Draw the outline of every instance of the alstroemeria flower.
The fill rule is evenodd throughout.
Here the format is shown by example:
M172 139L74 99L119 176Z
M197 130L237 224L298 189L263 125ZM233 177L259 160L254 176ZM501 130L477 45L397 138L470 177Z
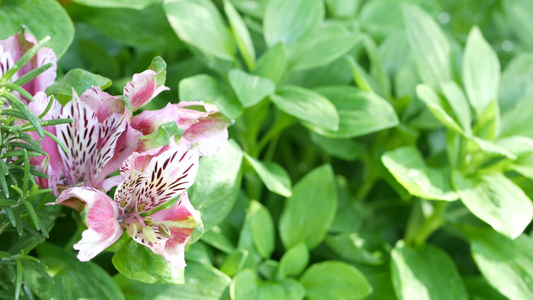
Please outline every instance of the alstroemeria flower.
M228 141L228 133L227 128L229 121L226 117L219 113L217 109L214 105L204 103L199 101L195 102L189 102L183 101L176 104L169 104L165 107L156 111L144 111L138 115L133 117L131 124L133 128L142 132L145 136L156 132L160 125L166 123L175 121L177 125L183 132L182 138L180 143L192 145L198 144L198 151L200 156L207 156L217 153ZM141 141L137 151L149 151L152 147L149 141ZM199 108L197 110L191 108Z
M56 60L57 62L56 56L53 50L49 48L43 47L37 53L31 60L13 75L10 80L12 82L28 72L32 70L48 63L54 64L48 69L27 83L22 87L32 95L36 95L40 91L44 92L47 87L53 84L56 78ZM5 40L0 40L0 77L4 75L25 53L37 43L36 39L29 33L21 31L15 35L11 36ZM27 101L24 97L23 100Z
M128 82L124 89L124 94L129 100L131 104L132 111L135 111L141 107L146 104L154 98L161 92L170 89L156 80L159 73L149 69L137 74L133 75L132 81Z
M69 205L70 198L77 198L86 204L88 229L82 233L82 239L74 245L75 250L79 250L78 257L80 261L88 261L116 241L122 234L124 230L137 242L148 247L155 253L161 255L175 268L181 268L185 267L184 254L184 248L193 231L199 224L199 214L192 206L185 191L193 184L198 168L198 156L195 148L185 148L173 144L164 148L156 155L134 153L125 161L120 170L123 180L118 186L113 199L101 191L93 188L77 187L66 190L58 198L54 204L62 204ZM181 195L171 208L161 210L149 216L142 215Z
M84 92L80 97L73 91L73 99L63 107L55 104L47 116L53 118L72 119L73 123L58 125L53 128L49 128L66 147L69 151L65 153L54 141L48 141L42 144L43 150L49 154L48 166L42 167L51 178L40 182L42 188L53 188L53 194L58 196L63 189L73 186L85 186L99 188L107 190L118 183L111 178L112 184L107 182L107 176L118 169L122 163L135 149L142 134L129 126L128 118L124 113L124 102L119 97L115 97L103 92L97 86ZM40 97L29 107L37 115L42 113L46 104ZM33 161L32 165L37 165L37 161Z

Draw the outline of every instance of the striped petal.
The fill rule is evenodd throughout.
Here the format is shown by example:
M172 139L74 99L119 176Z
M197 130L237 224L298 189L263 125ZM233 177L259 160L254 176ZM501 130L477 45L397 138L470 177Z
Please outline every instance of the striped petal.
M158 86L156 81L156 77L158 73L152 70L147 70L143 72L133 75L132 81L128 82L124 89L124 96L128 97L133 111L138 109L150 101L155 97L161 92L165 90L169 90L169 88L162 85Z
M77 187L63 191L54 204L61 204L69 206L69 201L80 201L85 203L87 211L87 224L88 228L82 234L82 239L74 245L74 249L79 250L77 258L81 261L88 261L118 240L123 232L118 221L120 214L119 208L113 200L104 193L93 188Z

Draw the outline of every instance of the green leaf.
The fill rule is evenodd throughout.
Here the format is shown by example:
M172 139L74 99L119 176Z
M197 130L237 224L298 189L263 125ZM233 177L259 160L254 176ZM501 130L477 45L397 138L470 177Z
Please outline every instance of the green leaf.
M278 281L283 279L288 276L297 277L307 266L309 262L309 252L305 244L306 243L301 242L287 250L283 255L280 262L277 272L276 277Z
M233 280L230 286L230 297L234 300L243 300L254 299L260 300L283 299L284 291L282 287L278 283L268 282L262 282L258 280L258 277L254 270L250 269L243 270Z
M363 155L365 150L363 144L357 142L350 138L346 139L338 139L325 137L321 135L314 132L310 132L310 136L313 143L320 148L326 153L334 157L342 159L348 161L353 161L357 159Z
M401 239L395 246L391 253L392 258L391 263L392 279L396 294L400 300L447 299L469 299L464 285L453 260L444 251L437 247L427 244L417 249L413 249L407 246Z
M211 227L208 231L204 232L201 240L206 243L226 253L230 253L235 250L235 246L227 237L219 226L216 225Z
M533 93L531 96L527 96L521 99L517 102L515 107L509 110L502 116L501 123L501 136L525 135L528 136L533 137L533 110L532 106L533 102Z
M479 119L491 101L498 99L498 90L500 79L500 64L495 52L483 37L478 27L473 27L467 39L463 60L463 70L462 72L465 89L471 104Z
M313 34L306 37L291 45L287 49L290 70L306 70L322 66L331 63L351 50L360 40L359 35L350 32L343 28L328 27L317 31Z
M517 55L512 58L504 70L501 77L501 82L499 92L499 102L502 112L506 112L517 104L517 102L526 96L533 94L533 85L529 84L533 81L533 53L517 53Z
M328 261L317 263L308 268L299 281L305 286L307 299L363 299L371 293L372 289L365 277L358 269L348 264L337 261Z
M339 116L339 124L337 130L331 130L319 128L315 131L328 137L337 138L349 138L363 135L378 131L398 125L398 119L392 106L384 99L373 93L369 93L353 87L343 86L334 86L332 87L326 87L315 89L316 92L328 99L333 103Z
M463 280L470 296L471 296L471 299L479 299L500 300L505 300L509 299L502 295L490 285L484 277L480 275L472 276L464 277Z
M305 293L306 293L305 288L304 286L294 279L290 278L286 278L280 282L279 283L283 289L285 294L285 298L283 299L299 300L304 299Z
M330 165L323 165L306 174L294 187L293 196L286 200L285 206L281 215L279 226L280 236L284 246L287 250L303 241L309 249L313 249L323 240L328 229L331 225L334 219L337 203L336 187L333 170Z
M274 224L271 216L269 210L258 202L252 199L248 212L247 217L250 223L250 227L254 244L257 251L263 258L269 258L274 250L275 245Z
M264 16L263 29L264 27L264 37L268 46L271 47L281 42L288 46L299 40L303 37L311 33L319 27L320 23L324 17L324 10L322 1L318 0L294 0L290 1L278 0L273 0L268 2Z
M149 284L130 279L120 274L115 276L114 279L121 288L127 298L132 300L153 299L179 299L202 300L216 300L220 299L232 280L226 275L213 267L193 262L188 262L185 268L185 283L181 285L173 284L165 284L161 283Z
M459 133L463 133L463 130L451 116L450 116L445 108L445 103L435 92L432 88L424 84L419 84L416 88L416 92L419 99L424 102L436 118L443 124L447 127Z
M327 236L326 241L327 245L341 257L350 262L367 264L372 265L378 265L384 262L383 254L378 251L373 251L369 248L367 239L360 234L356 233L347 234L346 232L335 236Z
M173 283L184 284L184 275L183 270L176 269L169 264L165 258L152 252L149 248L136 242L130 239L112 256L112 262L116 270L128 278L147 283Z
M208 157L202 158L197 176L194 185L190 188L189 193L191 202L194 207L201 212L204 225L207 229L223 220L230 211L238 196L240 187L241 177L240 169L242 160L242 153L239 147L234 141L231 141L216 154Z
M531 221L533 217L533 205L530 198L517 186L510 180L500 173L478 174L480 175L469 177L464 177L459 172L454 172L453 179L453 183L458 194L465 206L476 216L490 225L497 231L514 239L520 235Z
M150 5L141 9L140 7L134 8L121 7L111 8L96 8L84 7L75 15L76 19L86 22L99 31L104 35L127 45L140 49L152 51L175 50L182 48L184 44L177 37L174 31L167 20L162 5ZM153 0L144 1L140 0L143 4ZM111 58L111 62L115 62L115 58ZM102 2L109 2L105 0L99 0ZM90 0L83 0L89 2L94 2ZM108 50L104 49L107 54Z
M221 88L217 80L209 75L200 74L198 75L186 78L180 81L179 86L179 97L181 101L202 101L214 104L219 108L221 112L230 118L234 119L239 117L242 113L243 109L242 106L237 99L232 99L228 98Z
M282 196L286 197L290 197L292 194L292 186L290 177L283 167L273 162L262 162L250 156L246 153L243 154L246 159L252 166L266 186L269 190Z
M72 99L72 89L74 89L78 95L80 95L87 90L94 86L100 87L103 90L111 86L113 82L109 79L82 69L72 69L66 73L62 80L53 84L46 89L46 93L49 95L54 95L58 101L62 103L63 105Z
M420 152L414 146L404 146L391 151L386 152L381 158L383 163L400 184L410 192L414 196L419 197L424 199L453 201L459 198L452 188L450 180L451 173L448 168L433 168L428 166L425 162Z
M253 43L248 30L242 18L234 7L229 0L224 0L224 10L229 20L230 26L235 40L238 48L249 70L253 70L255 62L255 51Z
M0 18L0 26L2 29L0 35L0 39L5 39L15 34L20 31L22 25L25 25L35 36L38 41L47 36L52 37L47 46L53 49L58 59L64 54L72 42L74 35L74 27L69 16L61 5L56 0L5 0L1 3Z
M220 267L220 271L231 277L232 277L240 271L243 267L246 260L248 256L248 251L244 249L237 249L237 250L226 257L226 258Z
M161 2L161 0L73 0L73 2L87 6L93 7L108 8L123 8L142 9L148 6L150 6Z
M249 107L259 103L262 99L275 92L276 86L272 80L255 75L252 75L238 69L232 69L228 75L228 79L239 100L244 107Z
M274 94L270 95L270 98L278 108L288 114L300 119L303 124L317 130L329 130L336 131L339 127L339 116L333 104L326 98L312 91L294 86L283 86Z
M512 240L492 230L486 229L463 228L470 242L470 247L472 255L481 272L488 282L502 294L511 299L533 299L533 265L533 239L526 235L522 235Z
M270 48L264 53L261 56L258 60L255 68L253 71L253 73L262 77L268 78L272 80L276 83L279 83L283 77L286 71L287 67L287 60L285 51L286 51L283 43L279 43L274 46Z
M445 96L462 128L466 134L471 134L472 118L470 112L470 108L469 103L466 98L461 88L458 84L453 81L443 83L440 87Z
M88 299L124 299L119 287L113 280L110 275L97 264L90 262L81 262L70 252L48 243L44 243L39 245L37 249L38 257L42 264L47 266L47 272L53 279L53 281L48 280L38 273L32 270L26 269L24 279L34 292L42 299L79 299L83 298Z
M450 58L451 47L444 33L433 19L424 11L420 8L414 5L404 4L403 9L404 20L407 37L419 76L422 81L434 89L438 89L442 83L451 81Z
M354 19L356 15L358 9L361 4L362 0L326 0L325 3L328 9L328 12L332 14L335 19Z
M199 49L207 55L216 57L226 60L233 60L235 56L235 45L231 33L224 23L224 22L214 3L208 0L172 0L164 1L163 5L169 22L181 40Z

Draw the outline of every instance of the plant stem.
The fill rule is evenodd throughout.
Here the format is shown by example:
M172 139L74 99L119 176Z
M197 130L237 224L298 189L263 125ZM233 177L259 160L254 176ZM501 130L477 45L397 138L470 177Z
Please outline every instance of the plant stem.
M431 234L440 228L444 223L443 214L449 202L441 201L433 201L432 210L427 217L425 214L423 208L428 208L431 204L423 201L428 201L426 200L420 200L413 206L413 210L410 217L404 239L407 244L418 246L424 244Z

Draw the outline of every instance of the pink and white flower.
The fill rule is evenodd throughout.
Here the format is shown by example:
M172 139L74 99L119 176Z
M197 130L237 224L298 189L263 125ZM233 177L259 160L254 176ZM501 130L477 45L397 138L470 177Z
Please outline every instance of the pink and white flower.
M75 250L79 250L78 257L80 261L88 261L115 242L126 231L137 242L148 247L155 253L163 256L174 268L181 269L185 267L184 254L185 246L194 230L200 224L199 213L190 204L186 191L193 183L198 169L198 157L196 148L185 148L173 144L163 148L157 155L133 153L124 163L121 168L122 181L117 188L114 199L97 189L86 187L75 187L64 191L54 204L70 205L73 198L85 202L87 209L87 221L88 229L82 233L82 239L74 245ZM141 216L179 196L181 195L172 207L158 211L149 216Z
M40 92L44 92L47 87L53 84L56 78L57 60L56 56L53 50L46 47L42 47L33 58L10 78L11 83L12 82L32 70L48 63L52 63L51 67L27 83L23 85L23 88L33 96ZM34 46L37 42L34 36L28 33L23 30L15 35L11 36L5 40L0 40L0 77L2 77L28 50Z

